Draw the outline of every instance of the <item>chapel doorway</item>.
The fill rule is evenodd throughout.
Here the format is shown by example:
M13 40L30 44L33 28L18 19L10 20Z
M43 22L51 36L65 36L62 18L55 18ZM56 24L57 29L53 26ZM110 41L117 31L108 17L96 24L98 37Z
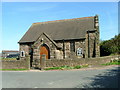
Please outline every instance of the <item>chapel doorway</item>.
M50 54L49 47L48 46L44 44L44 46L43 44L40 48L40 61L42 59L42 55L45 55L46 57L46 59L50 59Z

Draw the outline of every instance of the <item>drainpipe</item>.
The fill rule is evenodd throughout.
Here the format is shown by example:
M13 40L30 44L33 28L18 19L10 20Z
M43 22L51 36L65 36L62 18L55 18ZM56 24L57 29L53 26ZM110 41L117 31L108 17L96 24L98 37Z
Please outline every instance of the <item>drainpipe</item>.
M65 47L64 38L63 41L63 59L65 59Z
M89 33L89 29L88 31L88 58L90 58L90 44Z

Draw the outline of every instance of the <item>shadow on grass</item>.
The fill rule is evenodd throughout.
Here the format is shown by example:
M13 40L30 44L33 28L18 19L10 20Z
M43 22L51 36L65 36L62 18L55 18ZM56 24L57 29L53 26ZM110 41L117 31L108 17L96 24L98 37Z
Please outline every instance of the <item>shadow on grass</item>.
M94 78L87 78L93 81L92 82L87 84L88 85L83 85L83 88L118 88L115 90L118 90L119 87L119 89L120 90L120 86L119 86L120 82L119 84L120 78L120 71L119 73L120 67L117 67L111 70L107 69L109 70L103 74L96 75ZM77 87L79 88L79 84Z

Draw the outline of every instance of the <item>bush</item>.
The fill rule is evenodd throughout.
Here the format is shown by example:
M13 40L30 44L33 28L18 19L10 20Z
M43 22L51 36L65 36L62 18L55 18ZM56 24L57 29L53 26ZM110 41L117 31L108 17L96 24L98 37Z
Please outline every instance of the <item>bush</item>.
M75 66L74 69L80 69L82 67L79 65L77 66Z
M120 42L119 44L120 40L120 34L117 36L116 36L110 40L102 41L100 44L100 55L103 56L107 56L113 54L111 55L120 54Z

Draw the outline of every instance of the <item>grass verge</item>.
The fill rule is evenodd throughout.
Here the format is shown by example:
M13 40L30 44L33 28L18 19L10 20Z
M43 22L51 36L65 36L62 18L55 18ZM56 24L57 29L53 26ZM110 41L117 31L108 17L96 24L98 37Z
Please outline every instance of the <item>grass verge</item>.
M0 69L2 71L22 71L27 70L29 69Z
M88 64L84 65L79 65L72 67L64 65L66 66L56 67L45 68L44 70L60 70L73 69L78 69L86 67L88 67Z
M106 65L104 66L111 65L120 65L120 60L114 60L108 63L102 64L100 65Z
M15 58L1 58L1 60L18 60Z

